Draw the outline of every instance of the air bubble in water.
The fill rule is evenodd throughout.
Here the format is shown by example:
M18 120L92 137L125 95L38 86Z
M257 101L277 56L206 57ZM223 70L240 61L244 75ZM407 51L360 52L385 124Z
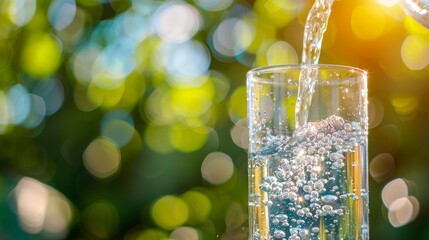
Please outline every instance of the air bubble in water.
M276 175L280 180L284 180L286 177L286 172L280 169L279 170L276 174Z
M304 197L305 200L310 200L311 197L310 194L305 194Z
M274 233L274 237L280 239L286 237L286 235L284 231L279 230L275 230Z
M326 205L322 206L323 215L324 214L332 214L333 212L333 207L330 205Z
M304 185L303 187L303 191L308 193L312 191L312 187L308 185Z
M287 239L290 240L300 240L302 239L298 236L296 235L292 235Z
M280 221L286 221L288 218L289 217L285 214L279 214L274 217Z
M333 195L325 195L321 197L321 200L326 203L332 203L336 201L337 200L337 196Z
M265 183L261 183L260 185L260 189L265 192L267 192L271 191L271 189L270 185Z
M334 169L340 169L342 166L342 162L336 161L331 163L333 164L331 165L332 169L336 170Z
M336 214L340 215L341 217L344 213L343 209L338 209L334 212L336 212Z
M320 171L317 169L319 169L318 167L314 167L312 170L314 171L310 174L310 179L313 180L317 180L318 178L318 173L316 172Z
M271 183L275 182L278 180L273 176L265 176L264 179L266 182Z
M296 214L301 217L303 217L305 215L305 211L301 209L297 210Z
M297 194L294 192L289 192L288 197L290 200L295 201L297 200Z
M304 171L303 173L302 171L298 173L297 176L299 180L304 180L306 175Z
M272 222L274 225L278 225L280 222L277 218L273 218Z
M349 123L345 123L344 126L344 130L348 132L351 132L352 130L353 129L351 124Z
M319 193L316 191L311 191L310 196L311 194L311 198L318 198L319 197Z
M314 183L314 188L315 190L320 192L321 191L322 191L324 187L324 183L320 180Z
M335 152L330 154L329 153L329 158L333 161L341 161L342 159L346 159L345 158L342 154Z
M335 129L339 129L344 125L345 121L344 119L338 116L333 115L328 118L328 121L329 125Z
M277 195L281 194L282 189L280 188L282 187L277 187L279 186L275 187L272 189L272 192Z

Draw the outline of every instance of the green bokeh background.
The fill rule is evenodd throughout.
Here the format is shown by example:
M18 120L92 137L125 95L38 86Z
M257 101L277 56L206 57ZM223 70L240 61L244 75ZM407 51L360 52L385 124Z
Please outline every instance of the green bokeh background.
M289 0L198 0L189 1L105 0L0 0L0 239L105 239L150 240L247 239L247 143L245 74L251 68L270 65L300 63L305 19L313 1ZM429 191L427 187L429 167L429 32L404 14L394 1L357 0L353 1L335 1L322 48L320 62L354 66L367 70L369 75L369 98L370 225L371 239L429 239L428 216ZM406 184L405 205L396 205L401 211L394 212L383 204L382 193L391 182Z

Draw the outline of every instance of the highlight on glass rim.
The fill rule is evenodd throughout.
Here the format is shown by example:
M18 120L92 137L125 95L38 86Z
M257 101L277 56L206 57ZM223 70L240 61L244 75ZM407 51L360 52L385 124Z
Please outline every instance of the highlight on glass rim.
M429 137L429 32L428 1L423 0L144 0L0 0L0 239L39 240L86 239L163 240L280 240L329 239L429 239L427 203L428 199Z

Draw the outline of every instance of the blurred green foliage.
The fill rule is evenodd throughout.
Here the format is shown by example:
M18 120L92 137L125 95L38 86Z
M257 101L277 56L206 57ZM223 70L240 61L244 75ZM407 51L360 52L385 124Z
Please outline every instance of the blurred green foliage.
M0 0L0 239L105 239L150 240L247 239L247 146L245 74L252 68L266 65L299 63L306 15L313 1L289 0L196 0L190 1L106 0ZM428 239L429 234L427 227L429 191L425 188L429 163L428 118L429 64L429 32L402 13L393 1L358 0L335 2L322 49L320 62L355 66L369 71L369 83L371 203L370 231L373 239ZM390 184L405 182L404 194L392 210L381 194L389 195Z

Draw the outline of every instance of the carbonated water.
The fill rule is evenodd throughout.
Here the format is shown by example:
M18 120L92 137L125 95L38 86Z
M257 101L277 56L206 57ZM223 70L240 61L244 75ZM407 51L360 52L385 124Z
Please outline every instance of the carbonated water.
M366 175L365 171L366 143L367 135L364 127L355 122L349 122L337 116L332 116L324 120L316 123L310 122L296 130L291 136L285 135L268 137L264 147L256 152L250 152L249 169L253 176L251 186L253 190L249 200L251 219L259 219L254 225L254 240L277 239L295 240L314 239L367 239L368 232L365 224L367 215L364 211L368 204Z

